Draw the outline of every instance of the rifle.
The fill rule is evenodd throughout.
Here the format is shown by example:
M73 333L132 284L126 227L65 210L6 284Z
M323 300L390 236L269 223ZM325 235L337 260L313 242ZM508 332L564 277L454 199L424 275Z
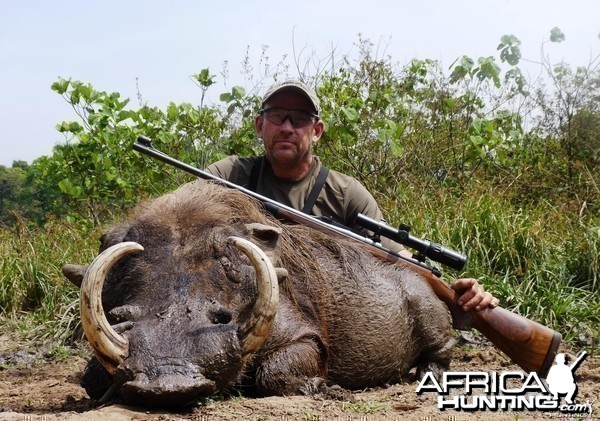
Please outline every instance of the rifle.
M401 224L398 230L384 223L376 221L360 213L355 217L355 222L362 227L374 232L372 237L375 241L379 241L380 236L382 235L396 242L409 247L419 252L418 256L413 254L413 258L424 264L426 258L439 262L452 268L460 271L468 261L464 255L435 243L412 236L409 232L411 228L405 224ZM431 269L436 276L442 275L438 270L432 267Z
M458 305L458 294L447 285L431 267L421 260L402 256L387 249L377 242L352 231L319 219L287 206L223 179L179 161L154 148L150 139L144 136L139 136L133 149L201 178L218 182L224 186L238 190L262 202L266 210L277 218L300 224L333 236L354 240L364 249L379 259L406 267L416 272L427 281L433 291L447 306L451 314L454 329L467 330L474 328L480 332L515 363L527 372L536 371L540 377L545 378L553 362L562 338L561 334L543 325L499 307L489 308L479 311L472 310L465 313Z

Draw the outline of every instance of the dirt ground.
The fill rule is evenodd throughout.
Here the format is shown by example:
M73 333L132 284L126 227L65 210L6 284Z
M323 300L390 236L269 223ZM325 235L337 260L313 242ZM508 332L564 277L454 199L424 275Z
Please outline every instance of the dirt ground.
M114 403L102 405L88 397L79 385L79 378L86 362L85 352L80 352L81 356L48 357L50 344L34 348L5 336L0 336L0 420L98 420L102 419L121 420L298 420L377 420L381 419L438 420L496 420L567 419L558 412L525 411L521 412L497 411L460 412L452 410L441 411L437 407L437 393L415 394L418 383L415 379L388 387L342 393L339 399L309 396L271 397L258 399L235 397L204 400L195 406L178 411L128 407ZM456 349L456 357L451 367L452 371L521 371L518 367L510 363L503 354L471 335L470 341ZM600 413L600 358L588 356L577 369L575 379L579 389L576 402L593 402L593 415L582 418L597 418ZM562 349L560 351L574 355L578 350Z

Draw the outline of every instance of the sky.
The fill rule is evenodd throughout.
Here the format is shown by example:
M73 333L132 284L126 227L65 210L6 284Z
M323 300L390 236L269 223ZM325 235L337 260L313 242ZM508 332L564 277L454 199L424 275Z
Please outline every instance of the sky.
M347 54L356 57L358 34L374 43L380 57L389 56L394 63L405 64L414 58L439 60L446 69L458 57L466 55L474 58L493 55L502 35L511 34L520 39L523 58L540 62L542 43L548 40L552 28L559 27L566 36L565 43L545 45L544 50L553 62L565 61L574 67L588 64L592 58L600 54L600 0L369 0L310 0L287 2L267 0L246 1L180 0L131 0L73 1L22 0L0 2L0 165L11 166L14 160L32 161L43 155L51 155L53 146L66 140L54 127L64 121L78 121L78 117L62 97L49 88L59 78L76 80L92 85L96 90L120 93L122 98L130 98L132 108L139 106L138 93L149 106L166 107L169 102L200 104L201 91L189 77L206 67L216 76L218 84L209 89L205 102L218 103L219 95L237 84L249 89L255 85L242 76L242 61L247 53L257 78L263 51L272 67L285 56L291 78L297 76L293 56L304 60L312 53L319 58L327 57L334 47L338 57ZM224 62L229 63L227 80L220 75Z

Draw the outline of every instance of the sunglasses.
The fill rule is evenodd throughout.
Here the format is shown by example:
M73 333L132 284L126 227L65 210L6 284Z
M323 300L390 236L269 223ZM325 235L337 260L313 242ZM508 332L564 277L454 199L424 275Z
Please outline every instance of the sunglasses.
M313 123L315 119L319 119L319 115L302 110L281 108L282 107L269 107L271 108L261 109L259 113L270 122L278 126L282 125L288 118L294 128L299 128L307 126Z

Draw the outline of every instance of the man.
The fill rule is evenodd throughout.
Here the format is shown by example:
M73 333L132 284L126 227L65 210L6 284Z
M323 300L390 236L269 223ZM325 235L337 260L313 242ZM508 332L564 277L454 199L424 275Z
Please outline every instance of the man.
M324 132L324 122L319 118L320 102L313 89L300 81L289 80L273 84L264 95L260 112L255 118L255 130L265 146L265 157L242 158L231 156L209 166L206 171L291 207L316 216L324 216L353 229L362 230L353 221L359 212L372 219L381 220L382 214L375 200L362 184L352 177L327 169L312 152L312 148ZM484 290L476 279L458 279L451 287L461 294L459 303L465 311L473 309L480 310L489 306L494 307L498 305L498 300ZM383 245L409 257L411 253L386 239Z

